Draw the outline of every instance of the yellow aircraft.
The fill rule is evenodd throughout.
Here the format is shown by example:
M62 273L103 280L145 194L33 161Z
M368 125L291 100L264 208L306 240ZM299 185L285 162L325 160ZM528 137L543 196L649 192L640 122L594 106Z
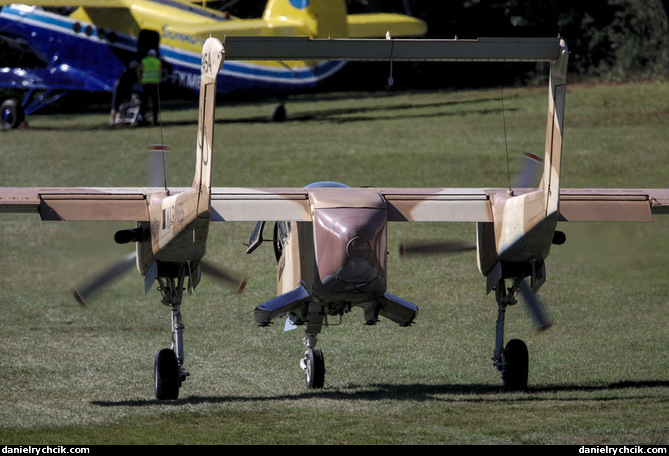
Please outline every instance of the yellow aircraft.
M137 222L135 227L117 232L115 238L118 243L136 242L136 254L131 259L144 277L147 291L157 279L163 302L171 308L173 346L158 351L154 372L155 394L158 400L176 399L187 374L184 369L183 330L180 308L184 288L191 291L200 283L200 274L205 271L206 242L211 222L258 221L247 250L249 254L261 244L264 223L274 222L273 244L277 263L277 296L257 306L253 317L262 327L283 316L290 325L304 326L306 350L300 362L308 388L324 387L325 367L322 350L315 347L318 336L330 316L342 316L356 307L362 308L365 323L373 326L381 315L402 326L410 326L417 316L418 306L387 292L387 224L394 221L469 222L477 225L476 245L479 269L486 279L488 293L495 291L498 316L493 364L502 374L504 386L510 390L525 389L528 379L528 351L524 342L514 338L504 345L505 312L520 293L525 294L541 328L550 323L533 295L545 281L546 259L553 244L561 244L565 239L556 228L561 221L651 221L654 214L669 213L669 189L560 189L560 177L568 51L562 39L397 40L229 38L224 46L216 37L206 40L202 51L195 176L190 188L0 188L0 212L36 212L44 220L111 220ZM320 59L476 61L538 61L550 64L546 139L542 183L536 188L355 188L332 182L318 182L302 188L245 188L211 187L216 82L219 69L227 59ZM108 281L105 275L78 294L82 301Z
M132 61L140 61L151 49L156 51L162 63L163 74L161 88L164 94L173 89L198 92L200 84L200 53L205 40L210 37L218 37L223 43L230 36L294 36L315 38L382 37L389 33L394 37L417 37L426 34L426 24L416 18L397 14L347 14L345 0L269 0L261 19L239 19L214 9L183 0L32 0L28 5L6 4L0 11L0 44L16 48L22 56L33 54L33 60L42 64L26 69L23 62L0 70L0 87L24 90L28 92L22 103L7 100L2 107L2 121L6 128L18 127L26 116L56 100L69 91L112 92L116 83ZM341 61L304 61L278 61L232 62L221 72L217 86L219 93L245 93L283 97L290 93L315 87L321 81L333 75L346 64ZM77 7L70 15L62 15L42 7ZM279 120L285 113L281 106L275 114Z

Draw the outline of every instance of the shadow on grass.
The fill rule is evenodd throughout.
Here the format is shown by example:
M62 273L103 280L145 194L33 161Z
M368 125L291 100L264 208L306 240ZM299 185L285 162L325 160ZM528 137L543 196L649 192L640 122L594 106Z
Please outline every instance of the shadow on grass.
M669 381L623 381L601 385L556 385L534 386L523 392L511 393L504 391L501 386L476 384L464 385L425 385L421 384L407 385L373 384L365 387L353 385L345 388L317 390L296 394L269 396L226 396L214 397L192 396L172 401L142 400L112 401L94 401L90 403L103 407L165 405L183 405L187 404L278 401L318 398L336 400L367 400L425 401L429 400L467 402L514 402L552 400L581 400L585 398L538 396L544 393L578 393L609 392L618 390L660 388L669 387ZM593 399L604 401L624 399L638 400L646 395L633 394L628 396L609 396Z
M460 105L475 104L495 100L492 98L479 98L469 100L438 102L398 103L389 102L383 105L371 106L355 106L358 100L352 100L352 107L324 109L298 113L290 115L282 122L275 122L271 120L269 111L266 115L261 115L241 117L230 116L217 118L216 123L223 124L252 124L323 121L335 123L342 123L387 120L397 118L434 118L469 114L480 115L501 112L503 108L485 108L454 112L440 111L428 113L420 112L409 113L410 110L445 108ZM139 128L147 129L160 127L150 125L139 127L124 125L112 127L102 123L98 125L75 123L66 127L56 126L41 126L29 127L29 129L44 131L62 130L75 131L87 131L106 130L110 131ZM197 125L198 120L195 115L192 119L166 121L162 122L162 128L193 125ZM217 105L217 110L225 116L230 113L234 114L234 106ZM517 108L506 108L506 111L515 111Z

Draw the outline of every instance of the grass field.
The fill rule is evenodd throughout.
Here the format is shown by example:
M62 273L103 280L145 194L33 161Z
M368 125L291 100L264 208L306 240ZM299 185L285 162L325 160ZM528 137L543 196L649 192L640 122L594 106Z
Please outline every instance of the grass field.
M131 250L113 243L113 233L124 224L40 222L37 216L4 214L0 219L0 302L4 311L0 363L0 443L13 444L669 444L669 280L665 271L669 250L669 216L650 224L562 224L568 243L554 248L547 262L548 280L539 294L553 317L554 328L537 335L521 304L507 312L506 337L525 339L530 351L530 388L524 393L502 393L500 375L491 365L497 307L493 296L487 296L474 253L400 260L396 251L401 240L449 238L474 240L473 224L392 224L389 228L389 292L416 303L421 308L415 325L403 329L385 320L375 327L364 327L361 311L348 313L339 326L328 328L319 337L327 368L324 390L307 391L298 362L303 352L302 331L283 332L282 325L259 329L253 321L253 307L274 296L276 275L269 245L247 256L243 249L254 224L215 224L211 231L208 258L251 277L245 293L239 297L220 285L204 281L183 306L188 378L177 402L158 403L153 397L153 358L158 349L170 345L169 312L154 291L145 296L140 274L128 275L83 310L70 296L70 288ZM301 186L317 180L336 180L355 186L500 187L508 182L500 95L499 91L336 93L290 99L287 123L267 122L272 103L221 103L217 109L214 186ZM669 157L669 83L568 87L562 183L564 187L668 187ZM147 145L161 141L159 128L108 130L104 114L31 117L29 129L0 133L0 186L141 186L146 182ZM504 102L511 172L519 167L521 151L543 152L546 112L545 88L504 89ZM168 183L173 186L190 185L193 170L197 109L179 104L165 104L163 138L170 146Z

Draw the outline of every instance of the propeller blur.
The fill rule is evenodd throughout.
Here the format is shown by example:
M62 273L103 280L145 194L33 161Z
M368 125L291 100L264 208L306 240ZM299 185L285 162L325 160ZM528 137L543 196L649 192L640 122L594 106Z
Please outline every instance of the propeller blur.
M184 369L183 326L180 309L184 290L192 291L199 285L202 273L210 273L229 284L246 283L223 269L209 266L204 262L210 225L217 222L256 222L246 253L253 253L263 242L265 224L273 224L271 243L277 266L277 295L256 306L254 317L259 326L268 326L278 319L286 319L288 327L304 327L306 349L300 363L308 389L324 387L325 371L323 351L316 347L317 337L333 318L338 320L356 308L361 309L364 324L375 325L382 317L404 327L414 324L419 308L413 303L390 293L387 270L388 222L466 222L476 224L476 244L446 243L426 251L476 249L478 267L485 279L486 293L494 292L498 312L492 365L501 372L504 387L510 390L526 389L528 382L528 350L524 342L513 338L504 346L505 311L522 295L539 328L546 328L550 321L535 295L546 279L546 260L553 246L566 241L557 224L575 221L651 221L656 214L669 214L669 189L562 189L560 183L568 50L561 38L481 38L476 40L324 39L265 38L227 38L224 44L215 38L208 38L201 49L200 100L195 157L196 164L192 186L184 188L157 187L149 188L0 188L0 212L36 213L44 220L89 220L134 222L134 226L115 234L117 243L136 243L136 252L80 289L78 299L83 302L135 263L149 291L156 281L164 303L171 311L172 346L156 353L153 389L158 400L175 400L188 373ZM320 182L297 188L258 188L212 187L212 167L216 81L225 59L283 60L341 60L543 62L550 65L546 138L541 179L538 187L500 188L354 188L334 182ZM427 249L407 244L404 253Z

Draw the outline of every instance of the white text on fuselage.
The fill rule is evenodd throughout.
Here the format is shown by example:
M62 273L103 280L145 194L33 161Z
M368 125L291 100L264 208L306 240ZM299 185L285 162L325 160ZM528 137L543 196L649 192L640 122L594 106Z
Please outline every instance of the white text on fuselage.
M169 30L165 24L162 29L162 40L175 41L192 45L201 48L204 44L204 40L194 35L187 34L173 31Z
M200 82L201 74L189 72L174 69L171 73L169 80L171 84L176 86L185 88L193 90L198 90L200 87Z

